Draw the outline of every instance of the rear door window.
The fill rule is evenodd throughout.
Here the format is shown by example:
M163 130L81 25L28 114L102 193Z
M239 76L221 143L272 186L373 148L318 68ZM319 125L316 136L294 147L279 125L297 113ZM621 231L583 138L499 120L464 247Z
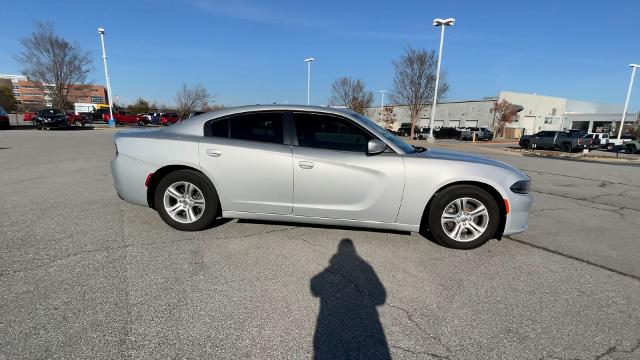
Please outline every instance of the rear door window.
M205 135L208 136L230 138L234 139L283 144L283 112L256 112L254 113L239 114L220 119L214 119L209 121L205 126Z

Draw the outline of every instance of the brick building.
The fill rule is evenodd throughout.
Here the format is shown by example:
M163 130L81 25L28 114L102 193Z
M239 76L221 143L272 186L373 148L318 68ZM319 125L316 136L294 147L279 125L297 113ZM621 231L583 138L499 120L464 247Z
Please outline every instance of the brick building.
M52 107L52 98L45 86L45 90L37 84L28 80L25 76L19 75L0 75L0 79L6 79L11 80L12 87L14 96L19 104L23 104L27 108ZM85 103L104 104L108 101L106 87L99 85L88 84L86 85L68 85L68 89L67 98L70 103Z

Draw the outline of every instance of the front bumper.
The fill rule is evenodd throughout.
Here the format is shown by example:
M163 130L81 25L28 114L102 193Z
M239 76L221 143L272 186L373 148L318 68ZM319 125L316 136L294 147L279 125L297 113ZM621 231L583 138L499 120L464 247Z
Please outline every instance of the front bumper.
M510 210L506 220L505 227L502 235L513 235L528 230L528 221L530 209L533 202L533 198L530 194L522 195L513 193L508 199Z

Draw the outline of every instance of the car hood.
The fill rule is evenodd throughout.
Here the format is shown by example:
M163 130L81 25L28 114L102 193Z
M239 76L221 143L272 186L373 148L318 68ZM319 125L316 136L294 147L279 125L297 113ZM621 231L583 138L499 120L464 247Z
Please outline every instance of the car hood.
M421 153L410 154L425 158L465 162L481 164L498 167L513 171L524 176L525 176L520 170L506 163L488 158L486 157L467 153L455 151L430 148L428 150Z

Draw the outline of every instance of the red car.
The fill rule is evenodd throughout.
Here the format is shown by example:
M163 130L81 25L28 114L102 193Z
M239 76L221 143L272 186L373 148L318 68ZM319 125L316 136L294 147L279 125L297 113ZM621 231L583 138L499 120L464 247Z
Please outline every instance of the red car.
M149 123L148 119L144 116L141 115L129 114L123 111L115 112L114 111L113 116L117 124L121 125L124 124L137 124L140 126L144 126ZM110 117L110 113L105 113L102 118L106 121L108 121Z
M23 121L26 122L31 122L33 121L33 117L37 114L29 112L24 112L23 115Z
M1 107L0 108L0 128L9 129L10 127L10 123L9 118L5 110Z
M176 113L161 113L160 116L160 120L161 124L167 126L173 124L174 124L180 120L180 119Z
M68 112L66 116L69 124L75 126L85 126L86 121L86 117L83 115L79 115L72 112Z

